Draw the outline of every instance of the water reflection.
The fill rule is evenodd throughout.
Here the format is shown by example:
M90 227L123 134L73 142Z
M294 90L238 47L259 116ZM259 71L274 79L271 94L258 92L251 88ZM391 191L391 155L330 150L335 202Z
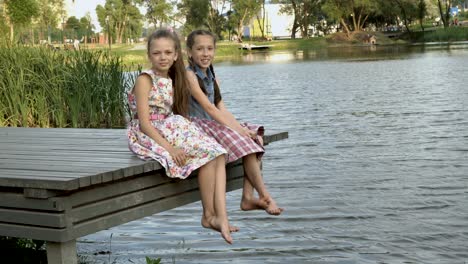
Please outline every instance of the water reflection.
M446 43L428 43L425 45L418 44L412 45L373 45L351 46L333 46L315 49L307 49L292 51L273 51L251 52L245 52L240 57L233 58L229 61L221 62L223 64L240 64L263 63L281 63L293 61L324 60L344 60L348 61L353 60L359 61L382 60L404 59L410 57L421 55L429 51L443 51L449 53L458 50L464 50L468 49L468 43L462 42L456 44Z

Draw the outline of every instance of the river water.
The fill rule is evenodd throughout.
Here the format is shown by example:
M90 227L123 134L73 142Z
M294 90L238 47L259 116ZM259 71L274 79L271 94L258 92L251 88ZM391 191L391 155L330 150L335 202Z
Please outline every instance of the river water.
M265 53L246 55L237 61L217 63L216 70L228 108L240 119L266 125L267 131L288 131L290 138L268 145L264 160L264 178L270 191L280 205L286 209L282 216L274 217L260 211L243 212L239 210L240 190L228 193L228 211L231 223L240 227L240 232L233 234L234 245L226 245L217 233L200 227L201 206L199 202L165 212L81 238L78 242L78 254L89 263L145 263L145 257L161 258L163 263L468 263L468 46L456 46L331 48L313 52L301 51L290 53ZM112 255L98 254L99 251L111 251Z

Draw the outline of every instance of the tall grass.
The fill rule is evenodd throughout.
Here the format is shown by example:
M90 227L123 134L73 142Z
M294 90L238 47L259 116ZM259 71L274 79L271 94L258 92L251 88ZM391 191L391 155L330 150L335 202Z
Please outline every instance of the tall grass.
M464 41L468 40L468 27L453 26L448 28L439 28L433 31L413 33L412 38L413 42L443 42L460 41Z
M0 126L45 127L121 127L125 125L124 92L129 84L123 74L126 69L119 57L113 56L105 51L55 51L47 49L16 46L12 47L0 46Z

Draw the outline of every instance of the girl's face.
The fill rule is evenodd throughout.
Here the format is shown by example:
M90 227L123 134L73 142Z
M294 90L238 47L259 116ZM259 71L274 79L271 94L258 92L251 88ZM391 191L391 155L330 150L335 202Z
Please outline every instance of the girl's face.
M177 59L177 53L175 49L175 45L174 41L168 38L160 38L156 39L152 39L149 50L148 57L152 65L152 69L156 72L164 77L167 77L168 72L170 68Z
M207 35L197 35L194 40L194 44L191 49L188 50L188 55L192 57L194 63L197 64L204 72L210 66L214 57L215 51L215 45L214 40L211 36Z

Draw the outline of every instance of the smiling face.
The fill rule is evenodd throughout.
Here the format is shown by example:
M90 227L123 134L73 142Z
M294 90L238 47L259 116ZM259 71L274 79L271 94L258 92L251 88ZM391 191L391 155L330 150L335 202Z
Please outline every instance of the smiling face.
M163 37L161 38L153 39L149 47L148 54L148 58L152 65L152 69L158 74L164 77L167 77L168 72L170 68L174 63L177 59L177 53L175 47L175 43L172 39Z
M198 35L194 37L194 42L191 48L188 49L188 55L192 58L194 63L198 65L205 73L211 64L213 60L215 52L215 43L213 37L209 35Z

